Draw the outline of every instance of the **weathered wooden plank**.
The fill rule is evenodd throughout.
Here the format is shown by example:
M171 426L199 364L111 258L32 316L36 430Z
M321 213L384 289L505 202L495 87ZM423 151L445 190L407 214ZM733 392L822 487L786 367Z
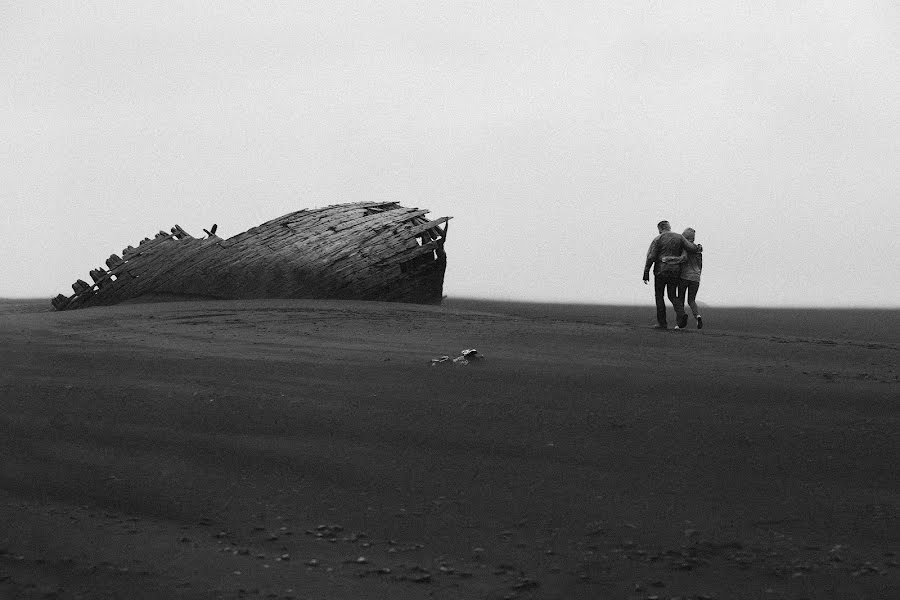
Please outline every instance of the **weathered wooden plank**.
M435 252L438 246L439 242L431 242L415 248L395 253L379 262L379 266L383 268L401 264L401 263Z
M278 253L285 249L293 246L296 240L294 235L290 234L276 236L262 243L274 253Z
M331 219L318 222L301 230L295 229L297 236L295 241L298 243L304 243L313 246L317 245L332 238L336 234L332 228L342 221L338 218ZM354 222L361 223L373 218L373 215L367 215L361 214L353 217Z
M409 233L415 236L425 231L437 228L442 224L448 222L451 217L441 217L441 218L426 222L426 223L413 227Z
M296 234L291 228L285 225L280 225L282 226L275 227L262 233L256 238L256 242L268 245L275 243L279 240L290 238L295 236Z
M418 215L424 215L431 211L423 210L408 212L397 210L393 210L380 213L368 214L362 218L354 221L339 224L334 230L335 233L340 233L350 229L355 229L362 225L367 225L371 227L377 227L383 224L400 223L413 218Z
M191 239L193 240L183 240L178 247L170 247L165 249L164 253L149 253L140 257L140 262L136 259L128 262L128 272L135 276L146 278L155 278L159 280L173 276L183 267L198 261L201 254L209 249L218 247L214 241Z
M371 246L367 246L364 250L364 255L368 257L370 261L376 264L382 262L398 252L408 250L412 250L419 246L414 237L405 232L404 235L398 235L394 237L386 237L381 243Z
M160 276L168 279L175 278L188 278L195 277L200 274L205 267L216 263L228 256L227 251L220 246L217 241L208 239L202 241L201 246L192 252L186 253L182 260L173 265L167 270L162 272Z
M328 222L320 224L315 234L307 238L313 243L318 236L327 239L340 234L339 240L344 236L352 235L356 232L368 229L377 229L385 225L403 222L403 211L391 210L380 213L357 215L350 219L343 219L335 218ZM332 224L337 225L332 228Z
M56 297L51 300L52 304L56 310L64 310L66 306L70 303L70 298L62 294L58 294Z
M171 247L167 248L150 250L139 255L129 259L126 263L126 270L133 275L145 276L145 275L158 273L171 267L173 262L180 255L185 253L177 253L178 248Z
M129 276L117 278L115 281L109 280L100 292L99 290L88 302L92 305L107 305L114 304L135 296L133 292L132 282L138 281ZM152 285L152 281L147 283Z
M334 260L344 254L350 249L360 246L365 246L369 244L371 240L388 235L390 225L386 223L382 223L380 227L374 226L362 226L358 229L359 235L346 235L336 239L331 240L327 244L323 243L318 245L314 251L321 256L323 260L330 261ZM335 236L331 236L324 239L330 239Z
M343 275L347 279L356 282L365 282L357 285L371 286L372 282L376 282L381 279L387 276L396 277L408 277L407 271L412 269L404 267L405 263L399 260L392 263L379 265L375 268L361 270ZM424 248L418 250L411 254L402 258L408 261L427 254L430 249ZM431 268L438 268L438 261L434 261L427 261L421 265Z
M178 239L196 239L188 233L179 225L175 224L171 229L172 234Z
M90 290L92 286L86 282L80 279L79 279L74 283L72 284L72 288L75 294L79 295L84 293Z
M153 248L157 247L170 241L170 237L160 237L158 236L153 239L145 238L140 241L137 250L140 252L146 252Z

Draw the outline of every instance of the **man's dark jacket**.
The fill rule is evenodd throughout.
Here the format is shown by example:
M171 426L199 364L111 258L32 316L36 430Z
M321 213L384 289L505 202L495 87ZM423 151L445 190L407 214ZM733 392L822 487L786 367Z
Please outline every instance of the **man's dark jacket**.
M681 234L671 231L667 231L660 234L652 241L648 251L644 271L644 279L649 279L649 269L654 266L654 277L669 277L677 279L679 277L681 265L677 263L664 264L661 259L668 256L677 257L681 255L683 249L690 253L698 252L698 246L688 240Z

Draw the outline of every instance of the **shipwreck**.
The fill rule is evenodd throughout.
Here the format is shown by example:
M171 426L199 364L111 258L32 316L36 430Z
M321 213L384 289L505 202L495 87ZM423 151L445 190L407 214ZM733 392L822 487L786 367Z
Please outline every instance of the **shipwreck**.
M72 286L74 295L57 295L51 302L58 311L113 304L147 295L193 296L220 299L289 298L321 298L390 301L416 303L441 303L446 260L444 248L450 216L429 220L427 210L402 207L397 202L375 203L361 202L301 210L267 222L225 240L217 236L215 225L201 238L194 238L178 225L124 249L121 255L112 254L106 261L106 267L90 270L91 283L78 279Z

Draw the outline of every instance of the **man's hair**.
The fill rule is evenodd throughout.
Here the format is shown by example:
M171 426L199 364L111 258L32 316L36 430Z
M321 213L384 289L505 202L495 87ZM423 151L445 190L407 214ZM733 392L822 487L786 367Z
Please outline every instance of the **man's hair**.
M657 226L658 229L671 230L671 228L670 224L667 220L663 220L658 223Z

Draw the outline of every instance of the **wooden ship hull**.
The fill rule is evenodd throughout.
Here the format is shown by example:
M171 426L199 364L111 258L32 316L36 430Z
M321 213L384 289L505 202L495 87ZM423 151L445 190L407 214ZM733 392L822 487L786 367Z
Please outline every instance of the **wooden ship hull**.
M323 298L391 301L417 303L441 303L446 259L444 248L449 217L429 220L425 215L430 211L403 207L393 203L351 203L298 211L275 219L230 238L221 240L213 231L206 238L194 238L176 224L169 233L161 231L153 239L145 238L136 248L129 246L118 256L113 254L106 261L106 267L90 271L93 284L79 279L73 285L73 296L58 295L51 303L59 310L114 304L148 294L164 294L230 299L275 298Z

